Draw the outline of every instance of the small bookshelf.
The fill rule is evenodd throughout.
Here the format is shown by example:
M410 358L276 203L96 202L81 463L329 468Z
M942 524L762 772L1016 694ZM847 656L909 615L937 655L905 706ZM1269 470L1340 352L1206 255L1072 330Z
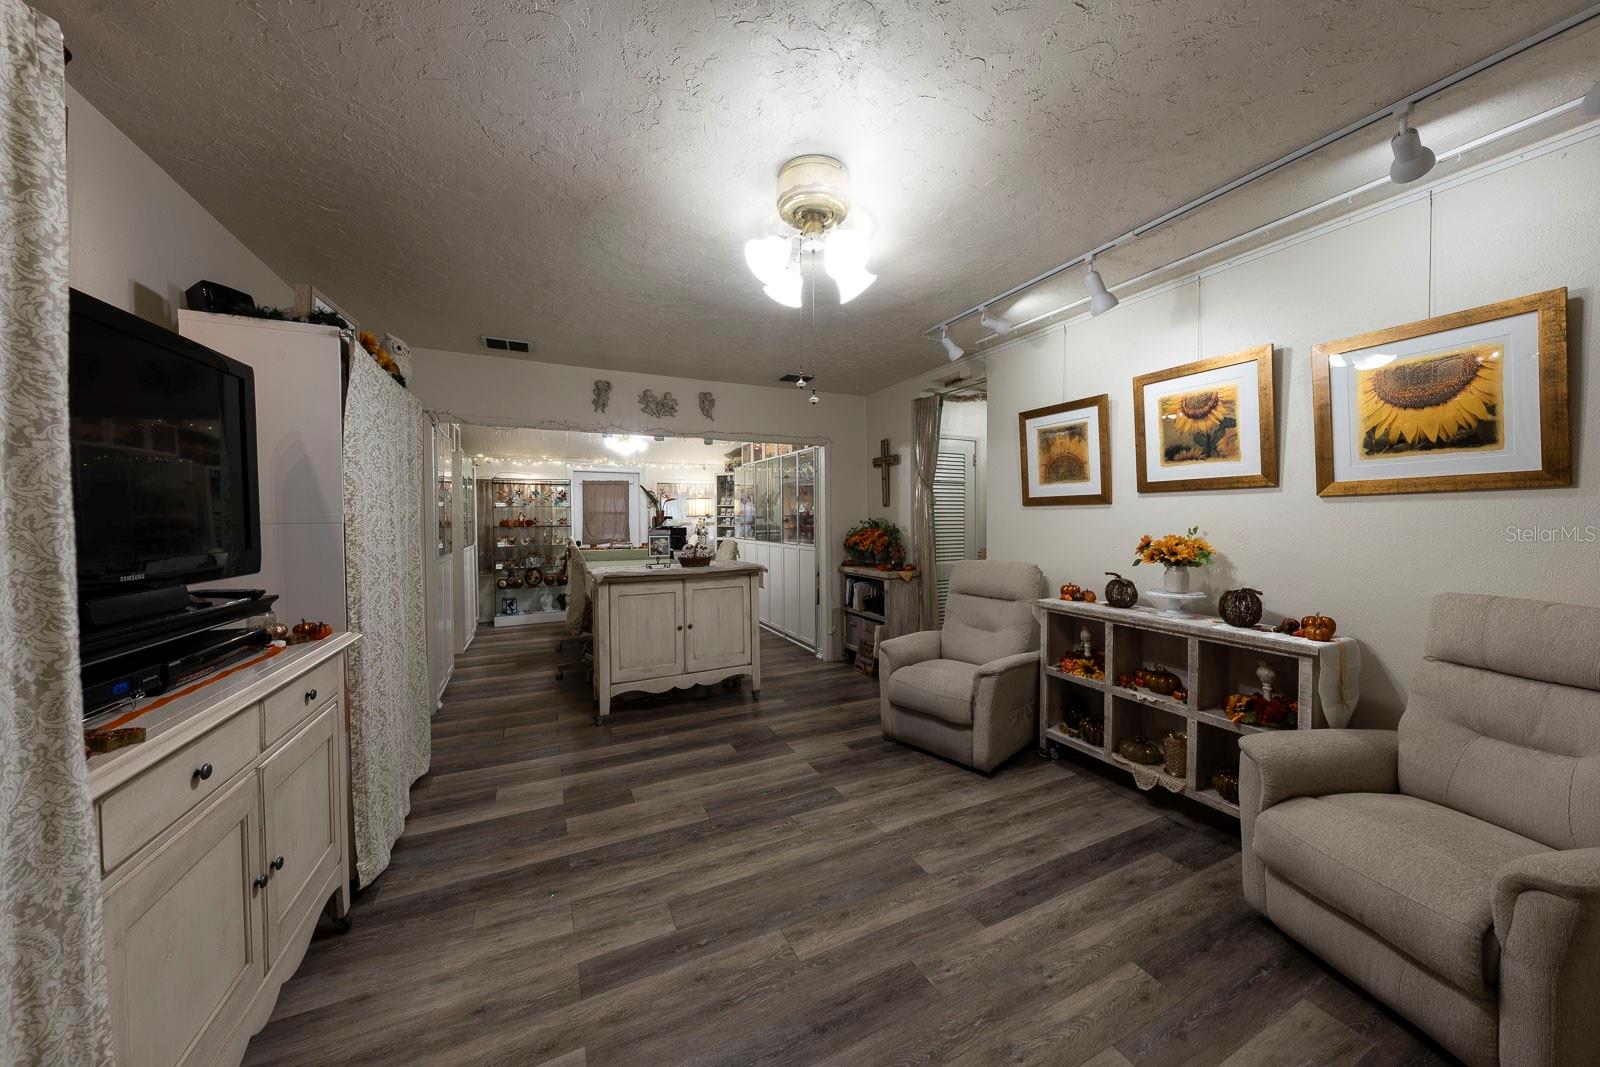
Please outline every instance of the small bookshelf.
M873 646L882 641L916 631L919 627L921 585L916 573L879 571L874 568L842 565L839 569L841 585L841 604L843 648L853 661L866 637L874 637Z

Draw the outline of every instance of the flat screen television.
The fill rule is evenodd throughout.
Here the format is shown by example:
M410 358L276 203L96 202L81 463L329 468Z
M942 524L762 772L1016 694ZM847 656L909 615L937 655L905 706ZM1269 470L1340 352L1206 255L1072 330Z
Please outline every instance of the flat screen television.
M261 553L253 370L249 366L75 290L70 296L69 418L78 587L87 622L96 600L258 572Z

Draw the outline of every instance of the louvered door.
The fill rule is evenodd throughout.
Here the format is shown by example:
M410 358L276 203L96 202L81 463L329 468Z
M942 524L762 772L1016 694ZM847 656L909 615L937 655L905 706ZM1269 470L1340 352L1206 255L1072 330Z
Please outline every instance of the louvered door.
M956 562L977 557L976 476L976 442L969 438L940 438L934 480L934 550L939 620L942 627L951 567Z

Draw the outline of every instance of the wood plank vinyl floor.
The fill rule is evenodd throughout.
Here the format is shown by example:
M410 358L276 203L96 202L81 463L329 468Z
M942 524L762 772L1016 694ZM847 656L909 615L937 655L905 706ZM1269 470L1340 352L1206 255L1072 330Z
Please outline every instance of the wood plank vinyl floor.
M1435 1046L1254 915L1241 899L1236 829L1181 800L1144 796L1096 765L1045 761L1028 751L988 778L880 737L875 682L767 636L762 699L720 687L620 701L606 727L596 729L580 670L556 682L558 627L482 629L457 666L434 726L432 771L412 789L412 812L389 869L355 900L350 934L320 934L247 1053L247 1064L561 1065L783 1064L1318 1065L1396 1067L1450 1062Z

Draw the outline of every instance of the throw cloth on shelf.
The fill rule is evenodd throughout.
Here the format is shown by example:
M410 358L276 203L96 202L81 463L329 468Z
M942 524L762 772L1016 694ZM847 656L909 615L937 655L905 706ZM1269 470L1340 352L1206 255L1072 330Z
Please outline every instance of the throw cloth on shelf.
M0 628L6 635L0 666L0 1064L111 1064L110 1018L101 929L101 880L84 753L68 425L68 215L63 38L58 24L18 0L0 0L0 473Z
M344 415L343 486L348 626L363 639L348 652L347 669L350 728L350 776L357 882L365 887L385 869L410 807L409 788L430 766L432 697L429 692L423 535L423 449L418 428L423 419L420 403L361 350L354 346Z
M1323 711L1330 727L1343 728L1347 726L1359 701L1359 690L1361 657L1359 644L1349 637L1337 637L1319 650L1318 692Z

